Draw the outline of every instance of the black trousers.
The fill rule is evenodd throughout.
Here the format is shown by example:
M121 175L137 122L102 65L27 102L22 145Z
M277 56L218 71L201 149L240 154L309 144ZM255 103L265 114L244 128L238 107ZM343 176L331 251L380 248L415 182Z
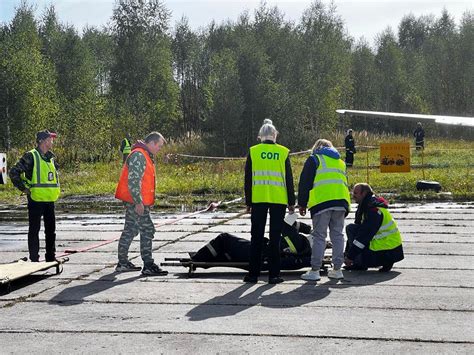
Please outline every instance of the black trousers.
M347 167L352 167L353 165L354 157L354 153L347 151L346 150L345 162Z
M55 228L55 209L54 202L40 202L34 201L28 198L29 227L28 236L28 245L30 260L35 262L39 260L39 234L41 223L41 216L44 220L45 240L45 251L46 249L45 257L46 261L53 261L55 257L55 241L56 237Z
M251 243L250 252L249 275L258 277L260 273L262 260L262 253L267 215L269 210L270 216L270 228L268 250L269 278L277 277L280 273L280 246L281 234L283 226L286 206L281 204L261 203L252 204L251 217Z

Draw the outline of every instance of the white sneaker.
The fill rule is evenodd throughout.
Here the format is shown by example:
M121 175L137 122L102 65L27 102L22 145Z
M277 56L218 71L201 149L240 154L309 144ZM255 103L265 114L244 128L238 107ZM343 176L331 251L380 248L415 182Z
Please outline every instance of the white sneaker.
M341 269L336 270L334 269L328 271L328 277L332 279L344 279L344 277L343 273Z
M318 281L321 279L319 270L310 270L305 273L301 275L301 279L308 281Z

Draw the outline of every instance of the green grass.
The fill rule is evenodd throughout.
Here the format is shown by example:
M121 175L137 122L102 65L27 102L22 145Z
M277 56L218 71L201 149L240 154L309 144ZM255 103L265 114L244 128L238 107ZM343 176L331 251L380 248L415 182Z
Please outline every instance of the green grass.
M410 173L380 173L378 168L380 156L379 149L368 149L360 148L355 157L355 166L348 171L349 184L353 186L356 182L367 182L367 151L368 153L368 181L378 193L395 193L394 199L441 199L446 197L432 192L416 192L415 185L417 180L434 180L440 182L444 191L452 192L452 198L458 200L473 200L474 193L474 142L436 139L436 143L428 141L424 156L425 172L420 167L422 158L420 152L412 151L411 163L413 168ZM184 151L171 144L164 152L159 154L157 161L157 203L162 206L171 205L184 205L221 199L227 199L243 196L243 177L245 160L221 161L194 160L190 158L167 159L166 154ZM78 163L60 170L62 196L89 195L113 195L121 167L121 161L117 156L117 161L106 163ZM375 136L365 136L361 134L355 137L358 145L378 146L378 142L396 142L403 141L403 137L383 135ZM9 181L7 185L0 185L0 203L15 204L24 199ZM296 190L301 170L307 155L291 157ZM339 141L341 137L335 137L335 141Z

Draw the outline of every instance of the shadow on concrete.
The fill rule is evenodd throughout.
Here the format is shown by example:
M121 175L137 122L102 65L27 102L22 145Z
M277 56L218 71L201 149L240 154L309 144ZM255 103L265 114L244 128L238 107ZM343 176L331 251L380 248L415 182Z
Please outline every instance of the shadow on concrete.
M119 273L114 272L103 276L96 280L84 285L79 285L67 288L63 290L47 302L50 304L65 306L71 306L83 303L86 298L90 296L107 290L113 287L129 283L144 277L141 273L125 279L117 280L115 276Z
M345 271L346 279L338 280L327 279L322 282L305 282L298 287L286 293L278 292L268 295L264 295L261 300L261 305L265 307L278 308L298 307L313 302L318 301L326 297L331 293L331 289L343 289L351 287L360 287L372 285L382 282L385 282L395 278L400 275L400 272L393 271L386 273L381 273L376 270L372 271L357 271L349 273Z
M262 293L272 288L275 285L265 284L250 284L245 283L224 295L215 297L195 307L186 314L189 318L190 321L200 321L213 318L232 316L258 304ZM244 295L245 292L248 291L257 285L256 289Z
M8 284L0 285L0 296L4 296L19 290L23 288L31 285L35 283L49 278L56 275L55 273L46 273L48 274L32 275L25 276L17 280L12 281Z
M382 273L375 271L355 272L345 273L347 279L341 280L331 280L324 282L304 282L296 288L288 292L277 291L270 294L263 294L271 289L275 285L263 284L243 284L224 295L217 296L195 307L186 314L190 321L201 321L205 319L231 316L257 305L272 308L279 308L298 307L310 303L318 301L328 296L333 288L341 289L342 288L367 286L382 282L388 281L397 277L401 272L392 271L387 273ZM299 275L293 275L294 280L299 279ZM286 281L294 281L288 277L284 277ZM251 291L253 287L258 287Z

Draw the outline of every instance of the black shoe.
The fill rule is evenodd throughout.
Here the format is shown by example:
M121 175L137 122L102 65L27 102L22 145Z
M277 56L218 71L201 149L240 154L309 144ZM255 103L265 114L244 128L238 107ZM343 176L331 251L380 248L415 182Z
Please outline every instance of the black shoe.
M59 261L54 257L56 256L45 256L45 261L48 262L55 262Z
M119 262L116 266L115 271L118 272L124 272L137 271L141 269L141 267L137 266L135 266L132 262L128 261L127 262L123 264Z
M368 268L366 267L364 267L356 265L348 266L347 265L343 266L344 269L350 271L354 270L359 271L367 271Z
M388 272L392 269L393 265L393 263L391 264L384 265L377 271L382 272Z
M248 283L257 283L258 281L258 277L255 276L251 276L247 274L247 275L244 276L243 281L243 282Z
M271 284L278 284L284 282L284 281L285 280L280 277L270 277L268 283Z
M154 264L150 264L152 265L145 265L142 270L142 275L149 276L166 276L168 273L168 271L161 269L158 265Z

